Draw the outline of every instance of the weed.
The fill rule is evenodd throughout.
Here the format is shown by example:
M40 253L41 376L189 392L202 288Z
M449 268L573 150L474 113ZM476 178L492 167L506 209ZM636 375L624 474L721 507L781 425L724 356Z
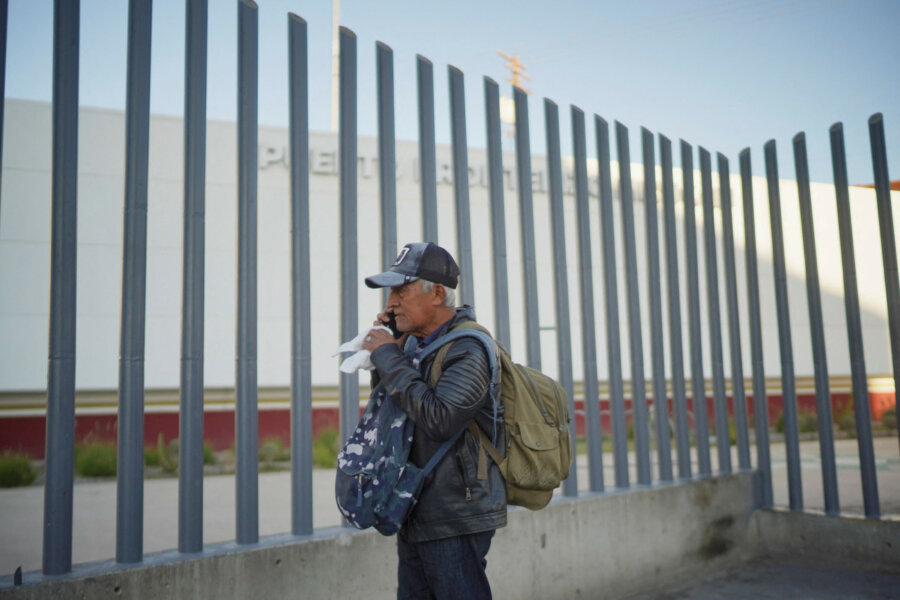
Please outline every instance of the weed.
M30 485L36 479L37 474L27 454L7 452L0 453L0 487L14 487Z
M145 464L151 464L147 462L149 454L154 456L149 460L159 461L155 464L161 467L165 473L177 473L179 465L179 459L180 443L178 438L171 439L167 445L161 432L157 439L157 448L151 453L149 449L145 453ZM210 442L204 440L203 447L203 465L213 465L216 461L214 452Z
M203 465L214 465L216 461L214 452L211 443L207 441L204 441L203 448Z
M798 429L799 433L812 433L818 431L818 419L816 413L804 411L798 414Z
M327 428L322 430L313 442L313 463L317 466L328 468L335 468L337 463L337 454L340 450L341 442L339 434L335 429Z
M151 446L146 446L144 450L144 462L145 466L150 467L159 467L161 463L160 453L159 453L158 449Z
M856 438L856 424L855 415L852 406L852 402L848 402L840 412L835 417L835 424L839 430L843 432L852 438Z
M882 415L881 424L882 428L892 432L897 430L897 411L896 407L894 407L885 411Z
M157 440L157 454L159 458L159 464L165 473L176 473L178 468L178 439L171 440L166 446L163 434L159 433Z
M815 411L800 411L797 416L797 428L799 433L812 433L818 431L818 420ZM784 413L780 412L774 426L777 433L784 433Z
M115 443L111 442L98 441L82 443L76 446L74 460L75 473L83 477L112 477L116 475L117 459L117 448Z
M270 468L277 462L281 462L290 460L290 452L280 438L272 436L264 439L259 449L259 459L263 466Z

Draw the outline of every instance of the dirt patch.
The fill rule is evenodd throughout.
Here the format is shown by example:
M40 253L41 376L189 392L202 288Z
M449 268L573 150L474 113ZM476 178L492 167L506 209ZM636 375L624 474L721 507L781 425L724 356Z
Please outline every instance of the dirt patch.
M697 554L707 560L715 558L728 552L734 545L732 531L735 521L730 515L716 520L709 524L704 533L703 540Z

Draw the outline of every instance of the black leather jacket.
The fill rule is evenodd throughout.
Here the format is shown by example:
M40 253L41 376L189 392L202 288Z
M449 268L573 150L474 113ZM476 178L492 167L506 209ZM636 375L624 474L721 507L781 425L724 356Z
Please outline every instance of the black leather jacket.
M416 424L410 460L421 468L440 446L473 419L488 435L492 435L492 404L488 391L490 376L488 358L479 340L464 338L454 342L442 363L442 374L433 389L429 384L429 374L434 355L426 358L418 368L395 344L386 344L373 351L371 358L376 369L373 375L373 386L380 380L390 395ZM466 430L426 479L418 502L400 533L409 542L420 542L497 529L506 524L506 497L505 484L498 466L487 457L487 479L477 479L479 440ZM467 306L457 309L456 315L442 327L437 339L463 320L474 320L474 311ZM505 448L503 424L497 426L497 448ZM502 416L502 406L498 400L498 414Z

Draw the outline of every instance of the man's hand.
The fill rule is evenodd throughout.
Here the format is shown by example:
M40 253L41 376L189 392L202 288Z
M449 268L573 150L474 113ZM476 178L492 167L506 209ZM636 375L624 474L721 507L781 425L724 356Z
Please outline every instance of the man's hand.
M380 329L371 329L363 340L362 348L371 352L382 345L388 343L393 343L402 349L407 337L406 333L400 338L395 340L393 336L388 330ZM381 316L372 325L379 326L385 326L384 322L380 320Z
M370 351L373 351L377 348L386 343L391 343L395 342L394 338L389 332L382 329L371 329L363 340L363 349Z

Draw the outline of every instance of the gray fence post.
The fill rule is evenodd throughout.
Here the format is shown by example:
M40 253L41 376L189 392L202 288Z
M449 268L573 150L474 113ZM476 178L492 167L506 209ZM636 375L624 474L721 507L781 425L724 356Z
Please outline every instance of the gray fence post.
M699 265L697 253L697 240L694 189L694 175L692 146L681 140L681 159L683 183L683 195L688 293L689 327L689 335L691 362L692 399L698 462L698 475L703 476L711 476L711 462L709 444L708 415L702 354L702 333L700 316Z
M236 539L239 544L256 543L258 539L258 408L257 353L258 324L257 311L257 229L258 109L258 12L256 4L250 0L243 0L239 3L238 28L238 182L237 248L238 262L237 285L236 394Z
M603 491L602 437L599 400L594 302L590 207L590 199L587 174L585 118L582 110L572 104L571 111L576 201L576 220L578 243L578 259L580 278L580 288L583 361L583 398L585 414L585 431L588 448L588 472L591 491Z
M341 328L340 335L342 341L351 339L356 336L358 327L358 297L357 194L357 78L356 35L349 29L340 27L340 119L339 142L340 168L340 200ZM340 433L343 440L349 439L359 419L359 376L355 373L350 374L340 373Z
M719 176L720 200L722 215L722 234L724 250L724 272L726 283L726 300L728 320L733 406L739 469L748 471L751 467L747 415L742 358L735 257L733 219L731 192L731 181L728 160L722 153L717 155Z
M381 210L381 245L382 269L388 270L398 253L396 195L396 181L397 177L396 160L393 50L383 42L376 42L376 51L378 131L379 186ZM386 305L391 289L382 287L382 306Z
M553 268L556 317L556 333L559 380L568 397L569 414L574 415L574 393L569 302L563 202L563 188L559 131L559 118L557 105L546 97L544 101L547 148L551 221L551 234L553 250ZM572 419L569 424L573 458L568 478L563 481L563 495L568 496L577 496L577 457L575 451L575 420Z
M527 347L527 363L529 367L541 370L541 348L539 331L540 327L538 307L533 201L532 196L531 150L530 145L527 94L515 85L513 89L515 116L516 146L522 260L525 313L525 327Z
M761 507L771 507L773 503L768 414L768 399L766 394L760 309L754 209L753 203L752 174L749 149L743 149L740 154L740 162L745 240L745 254L751 351L751 363L753 375L753 401L757 456L757 468L760 472L759 503Z
M848 346L851 369L854 408L864 414L857 413L857 423L861 415L864 423L857 433L857 437L863 488L864 509L867 517L878 518L880 512L873 445L869 420L869 400L861 322L849 197L849 191L842 125L836 122L830 129L830 135L843 271L844 293L848 338Z
M882 113L877 113L868 118L869 130L880 234L887 301L895 394L900 393L900 273L898 273L897 254L890 196L890 179L888 169L883 119ZM898 419L898 440L900 440L900 419Z
M683 339L681 316L678 262L671 141L660 133L659 138L665 225L665 242L670 340L670 351L676 442L678 457L679 479L688 479L692 478L692 470L684 370Z
M311 322L309 188L308 62L307 47L307 22L291 12L288 16L289 52L289 117L291 198L291 404L291 478L292 534L307 535L313 533L312 470L312 443Z
M44 491L43 569L44 575L56 575L71 572L72 561L74 436L75 418L75 376L77 232L79 21L80 6L77 0L56 0L54 13L52 136L50 310L46 434L46 481Z
M418 114L419 126L419 165L420 169L423 233L423 241L438 243L436 176L433 64L425 56L417 55Z
M179 551L185 553L201 553L203 544L203 416L204 378L203 374L204 340L205 190L207 40L208 7L206 0L191 0L186 6L185 61L184 186L184 224L183 277L179 441Z
M806 283L815 383L821 469L826 514L836 515L840 512L838 498L832 423L831 396L829 384L817 258L805 138L802 132L794 136L793 143L798 190L806 276Z
M645 233L647 253L648 290L650 303L651 349L653 380L653 395L659 476L660 481L672 482L672 477L671 442L669 429L668 402L666 386L661 291L661 274L659 256L659 242L654 147L653 135L648 129L641 127L644 180L645 224Z
M494 302L495 338L503 344L505 348L510 349L510 334L509 301L504 194L499 99L499 88L497 83L486 76L484 82L486 121L487 156L492 239L491 243L494 287Z
M631 359L631 382L634 442L637 465L637 480L639 484L649 485L651 481L649 454L648 412L646 397L646 385L644 371L642 333L636 251L634 215L628 132L627 127L617 121L616 126L617 153L620 178L620 195L622 211L622 223L626 268L626 282L628 302L629 343Z
M789 505L792 510L799 511L803 509L803 501L798 434L797 403L790 324L783 231L776 149L774 139L765 144L764 149L769 200L773 253L773 261L780 350L785 443L787 460L789 491Z
M710 155L708 151L700 146L699 151L701 175L701 192L703 205L704 225L707 307L709 326L711 361L718 466L720 473L731 473L730 441L726 393L725 389L718 279L717 255Z
M600 221L603 249L605 302L606 312L610 407L612 427L616 488L629 488L628 454L624 396L621 357L621 345L619 323L617 271L613 201L610 167L611 156L608 123L603 119L595 114L595 134L597 147L600 189Z
M6 65L7 43L8 15L8 0L0 0L0 98L5 98L5 83ZM4 125L5 102L0 102L0 164L2 164L3 135ZM2 182L2 170L0 170L0 182ZM1 209L3 204L0 204Z
M117 477L117 514L116 561L122 563L141 562L143 551L144 404L144 372L147 227L147 190L149 146L150 58L152 4L150 0L133 0L129 3L126 111L125 168L122 295L120 341Z
M468 149L466 131L464 76L460 70L451 66L448 70L451 122L453 179L456 213L457 247L456 257L460 268L459 304L475 305L473 272L468 170Z

